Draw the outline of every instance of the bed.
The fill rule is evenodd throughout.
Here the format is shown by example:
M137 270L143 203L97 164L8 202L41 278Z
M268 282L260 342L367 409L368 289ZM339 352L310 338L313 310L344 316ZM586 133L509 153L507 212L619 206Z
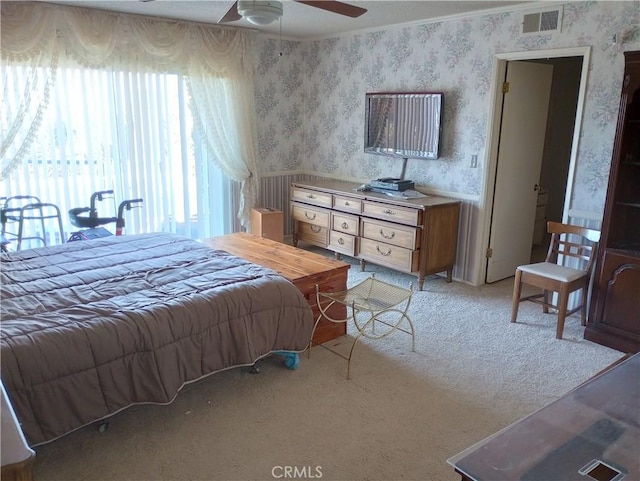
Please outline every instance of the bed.
M194 240L170 234L145 234L105 238L1 254L1 367L2 381L30 446L49 442L86 425L106 418L134 404L147 403L170 403L184 385L225 369L250 365L275 351L300 352L308 347L313 327L313 315L306 299L289 281L275 272Z

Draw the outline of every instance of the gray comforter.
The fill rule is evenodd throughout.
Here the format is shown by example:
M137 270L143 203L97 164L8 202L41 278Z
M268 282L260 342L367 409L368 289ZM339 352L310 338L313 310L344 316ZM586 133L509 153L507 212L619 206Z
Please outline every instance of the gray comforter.
M276 350L301 351L308 346L313 326L313 316L306 300L291 283L274 272L223 252L214 250L194 240L168 234L155 234L104 238L1 255L1 368L2 380L30 445L45 443L87 424L102 419L136 403L170 403L185 384L226 368L248 365Z

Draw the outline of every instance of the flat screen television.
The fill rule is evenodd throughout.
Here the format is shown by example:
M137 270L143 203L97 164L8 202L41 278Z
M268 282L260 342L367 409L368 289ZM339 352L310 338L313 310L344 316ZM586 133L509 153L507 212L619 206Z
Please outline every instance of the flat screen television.
M418 93L367 93L365 101L365 129L364 152L401 158L438 159L440 154L440 141L442 126L443 92L420 92Z

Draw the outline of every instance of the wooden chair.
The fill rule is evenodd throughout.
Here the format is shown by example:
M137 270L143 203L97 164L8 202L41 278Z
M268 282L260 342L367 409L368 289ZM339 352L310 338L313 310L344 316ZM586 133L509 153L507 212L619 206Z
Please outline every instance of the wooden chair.
M561 340L566 316L570 315L581 309L581 324L586 326L586 315L587 295L592 268L598 243L600 239L600 231L549 221L547 225L548 231L552 236L546 260L543 262L519 266L516 270L514 285L511 322L516 322L520 302L527 300L542 304L544 313L549 313L549 307L556 309L558 313L556 338ZM567 312L569 294L582 288L582 300L581 305ZM563 259L567 257L577 259L585 264L584 269L567 267L558 263L559 259ZM523 283L543 289L542 293L520 298ZM552 304L551 298L552 292L558 292L558 306ZM578 242L571 241L571 236L580 238Z

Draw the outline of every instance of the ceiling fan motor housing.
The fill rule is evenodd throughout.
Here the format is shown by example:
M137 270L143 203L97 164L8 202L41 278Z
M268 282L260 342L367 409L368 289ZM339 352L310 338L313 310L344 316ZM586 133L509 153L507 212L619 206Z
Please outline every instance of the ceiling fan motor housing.
M239 15L246 19L251 23L257 25L266 25L276 20L282 16L283 12L282 2L278 1L245 1L239 0L237 3L237 10Z

